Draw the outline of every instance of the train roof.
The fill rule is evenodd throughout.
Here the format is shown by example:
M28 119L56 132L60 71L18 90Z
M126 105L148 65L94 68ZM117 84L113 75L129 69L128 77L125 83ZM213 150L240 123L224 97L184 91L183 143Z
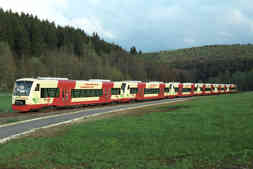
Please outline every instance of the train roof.
M31 81L35 82L33 81L44 80L56 80L54 81L61 80L70 80L68 78L64 78L52 77L38 77L36 78L22 78L15 80L18 81Z
M182 83L180 82L164 82L167 83L171 83L169 84L173 83L171 84L175 83L177 84L178 83Z
M70 80L68 78L64 78L52 77L39 77L36 79L41 80Z
M15 80L17 81L36 81L38 79L32 78L21 78L19 79Z
M139 81L135 80L137 81L133 80L127 80L123 81L119 81L122 82L135 83L141 83L143 81Z
M94 82L111 82L111 80L103 79L90 79L87 81Z
M191 85L195 83L190 82L185 82L181 84L186 85Z
M157 81L150 81L145 83L160 83L158 84L163 83L165 82Z

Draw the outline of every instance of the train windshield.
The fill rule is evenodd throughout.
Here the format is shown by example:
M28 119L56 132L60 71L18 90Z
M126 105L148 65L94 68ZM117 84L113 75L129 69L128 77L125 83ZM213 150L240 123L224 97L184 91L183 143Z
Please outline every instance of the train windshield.
M33 82L31 81L16 81L16 83L14 89L14 96L29 96L30 92Z

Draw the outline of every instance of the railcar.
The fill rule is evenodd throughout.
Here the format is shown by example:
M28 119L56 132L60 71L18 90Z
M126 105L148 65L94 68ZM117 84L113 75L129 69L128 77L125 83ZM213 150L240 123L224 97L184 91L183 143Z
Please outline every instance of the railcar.
M119 81L117 82L113 82L113 88L111 90L111 98L112 102L129 102L135 100L137 96L138 92L138 84L142 82L140 81Z
M74 105L82 105L97 104L108 103L112 102L111 98L111 94L113 87L113 82L112 82L108 80L103 80L95 79L93 80L86 80L88 81L78 80L74 81L75 83L76 84L66 89L72 91L70 92L69 93L69 103L67 104L63 104L63 106Z
M32 109L37 109L50 105L64 104L68 102L69 101L68 96L68 91L64 97L62 94L63 92L67 92L62 88L60 92L60 86L64 87L63 86L64 82L66 82L68 87L69 86L73 85L73 82L68 80L69 79L62 78L58 78L53 80L48 78L47 79L43 79L39 78L38 79L28 78L24 78L22 79L18 79L15 84L12 99L12 109L15 110L24 111L28 111Z
M136 96L136 100L146 100L161 99L165 97L164 94L165 84L162 82L142 82L138 84L138 92Z
M113 82L107 81L100 81L96 80L84 81L79 80L79 81L70 80L66 78L24 78L22 79L18 79L15 84L12 99L12 109L20 111L29 111L35 109L39 109L44 107L53 106L59 107L77 105L92 104L107 103L111 102L111 89L113 86Z

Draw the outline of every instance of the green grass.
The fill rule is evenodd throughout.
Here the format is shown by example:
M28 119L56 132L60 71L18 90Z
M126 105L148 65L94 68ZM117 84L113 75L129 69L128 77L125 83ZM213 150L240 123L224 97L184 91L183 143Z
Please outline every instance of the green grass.
M64 129L58 128L59 132L52 132L52 129L47 130L48 134L37 133L37 136L29 137L10 141L6 144L0 145L0 168L51 168L68 169L73 168L102 169L116 168L125 169L150 169L155 168L163 169L167 168L176 169L228 169L253 168L253 101L253 92L237 94L205 97L187 102L170 105L163 105L137 110L133 110L131 114L124 115L83 123L75 124Z
M9 93L4 92L0 92L0 113L3 112L10 112L12 111L11 106L11 94Z

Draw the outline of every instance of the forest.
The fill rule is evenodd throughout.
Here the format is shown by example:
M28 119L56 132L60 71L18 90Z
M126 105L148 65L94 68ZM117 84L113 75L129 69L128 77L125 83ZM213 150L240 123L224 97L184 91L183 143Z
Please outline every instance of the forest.
M134 45L129 51L116 44L110 43L103 40L96 32L89 36L84 30L68 26L60 26L46 20L41 20L36 16L29 14L6 11L0 8L0 91L5 91L12 90L15 79L25 77L36 77L40 76L53 77L67 77L71 79L78 79L82 80L89 79L133 80L150 81L162 81L166 82L173 81L187 82L236 83L240 90L253 90L253 44L248 44L218 45L213 45L183 49L154 52L155 53L145 53L138 51Z

